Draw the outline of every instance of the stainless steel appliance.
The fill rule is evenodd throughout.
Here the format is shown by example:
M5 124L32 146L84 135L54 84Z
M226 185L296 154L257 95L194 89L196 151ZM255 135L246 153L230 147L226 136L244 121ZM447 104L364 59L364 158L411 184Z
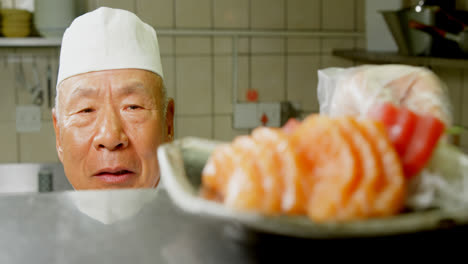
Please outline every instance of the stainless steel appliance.
M464 31L468 23L466 20L467 11L455 10L447 11L439 6L433 5L418 5L413 7L399 10L383 10L381 13L394 39L398 46L399 53L403 55L420 56L451 57L459 57L465 55L464 47ZM424 32L414 26L416 23L424 25L429 28L436 27L445 32L443 37L439 34L427 34L428 30ZM446 35L454 36L446 39Z

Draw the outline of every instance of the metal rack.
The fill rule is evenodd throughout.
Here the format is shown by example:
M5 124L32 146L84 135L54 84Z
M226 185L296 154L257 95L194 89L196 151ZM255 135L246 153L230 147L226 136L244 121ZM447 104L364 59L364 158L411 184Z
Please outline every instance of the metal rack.
M35 37L31 37L29 38L0 38L0 47L10 47L14 48L18 47L58 47L61 45L61 41L63 41L59 38L47 38Z

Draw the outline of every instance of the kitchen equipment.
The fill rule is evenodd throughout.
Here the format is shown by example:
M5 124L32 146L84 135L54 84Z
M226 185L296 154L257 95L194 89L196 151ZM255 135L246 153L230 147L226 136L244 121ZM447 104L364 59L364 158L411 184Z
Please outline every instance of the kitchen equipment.
M62 192L68 190L73 190L73 188L68 181L64 171L62 163L58 162L49 162L47 163L8 163L0 164L0 193L36 192L39 192L43 190L54 191L58 191Z
M34 22L37 29L40 34L44 37L57 38L61 38L63 34L66 29L71 23L76 16L77 12L76 9L78 5L75 0L36 0L34 8L35 8Z
M438 27L450 33L457 33L465 29L468 22L461 18L463 13L452 11L448 11L443 9L438 6L419 6L403 9L397 11L387 10L380 11L392 35L398 46L399 53L403 55L418 56L451 57L461 57L463 53L457 44L450 40L425 33L410 26L410 21L415 21L425 25Z
M163 183L170 196L178 207L190 214L208 217L236 223L246 237L260 233L264 233L287 237L306 239L336 239L404 236L424 232L437 231L449 221L454 226L468 226L468 210L445 211L437 209L404 213L392 217L340 223L332 222L318 224L313 222L305 216L267 216L254 212L238 211L227 207L222 204L204 199L199 196L199 189L201 182L201 172L210 154L220 142L196 138L185 138L159 147L158 153Z
M436 26L438 27L442 27L453 32L459 32L468 29L468 23L463 20L462 20L455 16L458 12L448 12L443 9L439 9L439 10L436 14L440 15L443 18L443 22L441 22L437 21Z
M402 16L401 12L395 11L379 11L383 16L386 23L397 45L399 54L406 55L411 55L415 52L410 49L408 35L401 23L402 18L400 17Z
M456 42L459 46L462 51L468 54L468 30L465 25L465 29L459 33L458 34L454 34L446 31L437 27L423 24L413 20L411 20L408 25L412 28L428 33L433 36L435 37L439 37Z
M65 175L63 167L61 163L58 162L54 163L10 163L0 164L0 194L10 193L39 192L43 190L48 190L50 191L53 186L53 191L58 191L73 190Z
M15 9L19 9L26 10L30 12L34 12L34 1L36 0L1 0L0 3L3 7L4 8ZM42 0L37 0L40 1Z
M38 181L38 191L41 192L52 192L53 190L53 175L51 170L47 168L46 168L39 170Z
M15 77L18 87L25 89L31 96L31 103L32 103L38 106L42 106L44 99L44 93L39 76L39 70L36 61L32 59L32 79L30 84L26 79L26 75L23 63L25 63L22 59L17 63L17 67L15 69ZM49 95L51 94L46 94Z
M407 34L411 49L413 55L431 55L433 40L431 36L416 30L414 30L408 27L408 21L413 20L430 25L435 25L436 21L436 12L441 8L433 6L427 6L425 7L421 7L420 9L414 8L403 10L402 15L402 24Z
M30 87L26 87L32 96L32 100L33 104L40 106L43 104L44 98L44 93L42 89L41 84L39 77L38 69L35 59L32 64L32 69L34 80Z
M5 37L25 37L30 35L31 31L31 21L32 13L26 10L14 9L1 9L0 12L2 19L1 27L1 31Z
M398 46L392 38L392 34L388 29L384 20L380 14L379 15L379 10L383 10L392 11L400 10L403 6L403 0L395 0L391 1L385 0L373 0L371 1L365 1L365 19L366 23L365 27L366 35L366 49L370 51L374 51L395 52L398 50Z
M417 7L432 6L437 6L442 8L446 10L451 10L455 9L456 5L456 0L420 0L416 6Z
M399 53L403 55L410 55L414 56L421 55L430 55L432 47L432 37L419 31L412 29L408 27L408 20L414 20L423 23L433 25L435 24L435 11L439 8L435 7L425 7L418 11L413 8L408 8L395 11L391 10L384 10L380 11L392 35L398 46Z

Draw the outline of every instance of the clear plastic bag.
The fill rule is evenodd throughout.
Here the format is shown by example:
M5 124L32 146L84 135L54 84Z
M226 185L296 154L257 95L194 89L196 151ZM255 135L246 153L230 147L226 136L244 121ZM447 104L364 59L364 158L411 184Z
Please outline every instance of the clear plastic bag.
M374 105L385 102L391 102L398 106L404 106L417 113L434 115L443 121L449 128L452 123L451 105L448 98L447 86L431 71L425 68L403 65L363 65L349 68L328 68L319 70L318 96L320 107L320 113L332 116L343 116L347 115L365 117ZM468 156L459 149L447 143L445 136L434 151L431 159L422 172L409 181L408 192L406 203L407 207L414 210L421 210L434 207L450 210L457 210L462 207L468 207Z
M318 98L320 106L320 113L332 116L352 115L355 116L365 116L372 108L376 104L384 102L391 102L397 105L401 105L406 107L417 113L429 113L439 118L449 127L452 123L451 106L448 97L448 93L446 85L431 71L425 68L405 65L390 64L388 65L365 65L348 68L327 68L318 71L319 82L318 85Z

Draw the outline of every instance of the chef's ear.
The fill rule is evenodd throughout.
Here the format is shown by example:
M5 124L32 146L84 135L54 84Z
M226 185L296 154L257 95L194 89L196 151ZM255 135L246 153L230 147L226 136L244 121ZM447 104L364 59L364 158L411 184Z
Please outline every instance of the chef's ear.
M166 137L166 141L171 142L174 138L174 112L175 110L174 105L174 101L172 98L168 98L168 102L166 108L166 115L165 119L166 127L165 125L166 132L165 130Z
M52 115L54 128L56 139L56 148L58 156L60 161L63 162L63 150L61 144L61 139L60 130L57 118L57 113L55 108L53 108L52 111Z

